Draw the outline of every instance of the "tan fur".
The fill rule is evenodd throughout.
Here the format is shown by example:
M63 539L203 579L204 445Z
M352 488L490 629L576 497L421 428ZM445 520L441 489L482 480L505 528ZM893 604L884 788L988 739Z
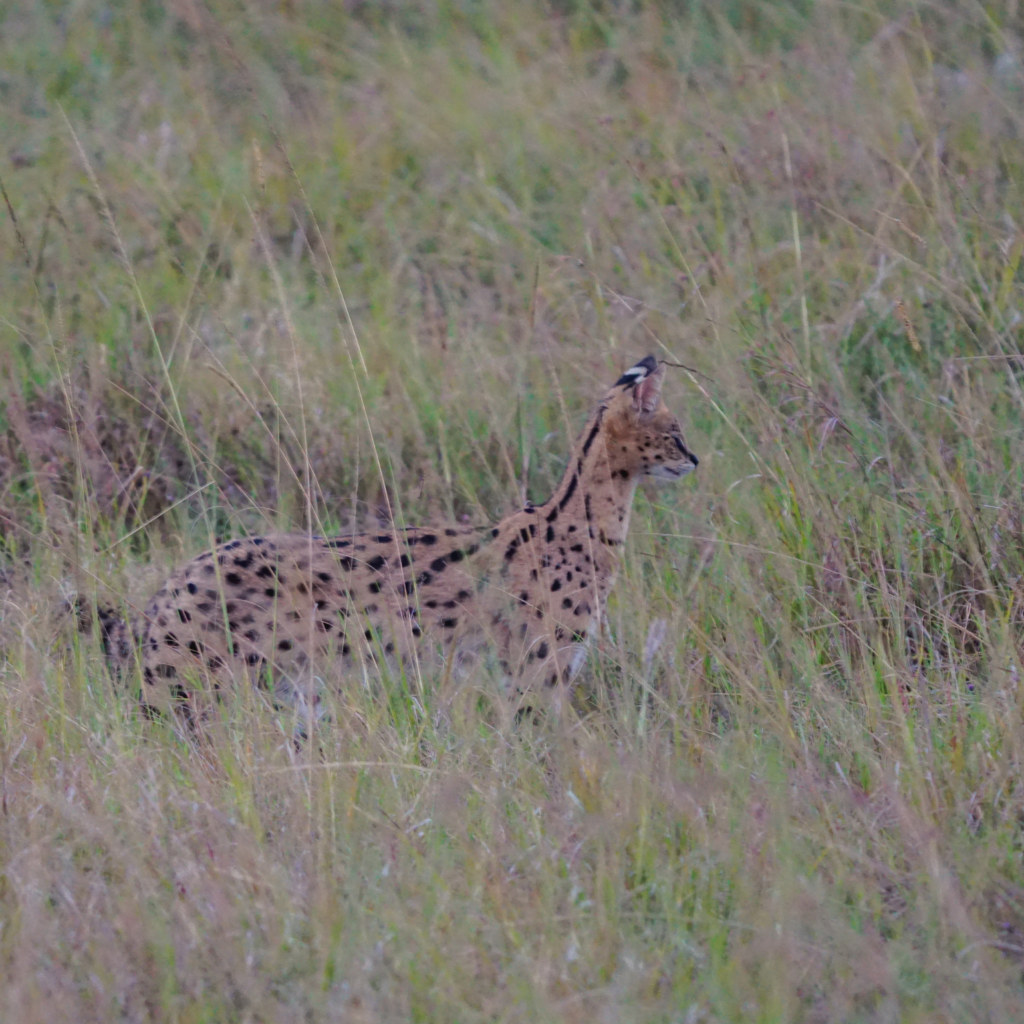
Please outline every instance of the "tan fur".
M596 630L616 574L637 481L645 474L674 480L693 470L698 461L685 447L678 422L659 399L665 369L649 356L628 371L606 395L578 439L562 482L547 503L515 512L487 531L468 527L410 528L334 538L286 535L235 540L202 555L175 571L146 608L141 643L144 704L159 708L183 705L192 712L196 695L216 693L234 679L272 687L278 702L300 705L321 680L339 680L345 669L364 662L446 662L463 677L490 654L517 693L569 680L582 664L587 638Z

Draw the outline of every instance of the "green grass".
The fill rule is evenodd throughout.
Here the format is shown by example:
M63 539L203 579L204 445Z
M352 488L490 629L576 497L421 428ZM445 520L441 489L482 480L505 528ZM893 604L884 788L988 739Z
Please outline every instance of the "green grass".
M0 1021L267 1021L1010 1022L1024 1019L1024 479L1024 273L1024 15L1007 3L593 2L82 2L49 1L0 9L0 503ZM77 633L67 604L75 595L137 611L175 563L246 530L338 528L379 518L489 520L550 492L590 406L621 369L649 351L676 363L665 392L702 464L681 486L640 489L622 576L569 717L512 728L492 680L354 679L315 741L295 755L289 721L239 693L200 750L136 713L135 684L110 679L95 635Z

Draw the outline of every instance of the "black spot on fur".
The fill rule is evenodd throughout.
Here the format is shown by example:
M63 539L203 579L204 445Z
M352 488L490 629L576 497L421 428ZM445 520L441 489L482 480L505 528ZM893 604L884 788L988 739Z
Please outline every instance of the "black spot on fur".
M259 635L258 631L254 629L249 629L244 635L245 639L253 643L257 642Z
M331 574L326 572L318 572L316 575L321 582L325 583L329 583L333 582L333 578Z
M198 589L197 585L193 582L189 582L186 588L189 594L194 595L197 593Z
M458 531L454 529L450 528L446 528L444 532L446 536L453 537L458 536Z
M537 654L538 658L543 659L547 657L549 652L549 647L546 641L542 641L537 649Z
M428 546L436 544L438 539L435 535L431 534L427 534L420 537L420 543Z
M444 570L447 564L447 556L441 556L430 562L430 569L436 572L440 572Z
M552 542L555 538L555 531L554 527L549 525L547 529L545 538L548 543Z
M553 593L561 589L562 583L560 579L555 579L551 585L550 589Z
M377 535L375 539L379 543L392 543L394 540L393 536L389 535Z
M370 583L368 587L369 592L375 594L380 593L383 585L379 582L375 581Z
M438 607L438 600L429 600L424 602L424 606L429 609L434 609Z
M187 645L190 653L194 656L199 657L203 652L204 648L201 642L190 640Z
M577 543L570 548L571 551L577 553L582 552L583 548L582 543Z
M187 610L182 608L178 608L177 613L179 620L183 623L191 622L192 618L191 613Z
M559 510L563 510L573 495L578 484L578 475L574 474L571 479L562 498L560 500L558 504Z
M443 628L450 629L454 629L458 624L458 618L446 618L441 620L440 624Z
M386 559L382 556L378 554L367 561L366 565L371 569L377 571L381 570L386 564Z
M352 542L348 539L335 539L333 540L325 541L323 546L335 549L342 549L350 546Z
M567 609L571 608L573 604L572 599L567 597L562 600L562 608Z
M401 554L399 561L400 566L404 568L410 565L412 560L408 554Z
M163 664L155 666L154 671L157 677L167 679L176 678L177 674L177 670L174 666Z
M180 646L178 639L173 633L167 633L164 637L164 644L173 648L176 648Z
M264 591L264 596L271 598L275 598L278 592L276 587L267 587Z
M233 572L225 574L225 583L231 586L239 586L242 582L241 576Z
M584 443L582 447L582 455L586 456L600 429L603 409L599 413L594 425Z
M252 551L248 551L244 557L236 557L234 560L234 565L243 569L248 569L251 565L254 559L254 554Z
M417 577L417 581L420 586L427 586L432 582L433 576L428 572L423 572Z
M460 601L464 601L469 599L472 596L470 592L466 590L459 590L455 598Z

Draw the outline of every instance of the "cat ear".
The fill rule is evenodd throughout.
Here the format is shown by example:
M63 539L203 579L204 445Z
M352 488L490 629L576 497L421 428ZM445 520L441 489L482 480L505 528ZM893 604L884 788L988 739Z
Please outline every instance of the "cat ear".
M637 382L633 389L633 407L637 412L649 414L654 412L660 403L662 387L666 371L665 365L655 365L653 371Z
M623 373L621 377L616 381L614 387L634 385L658 371L658 364L654 356L648 355Z

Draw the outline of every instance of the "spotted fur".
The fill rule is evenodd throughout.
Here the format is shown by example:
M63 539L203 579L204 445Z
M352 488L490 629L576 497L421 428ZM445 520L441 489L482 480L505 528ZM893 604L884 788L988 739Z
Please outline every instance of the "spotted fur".
M665 369L649 356L624 373L594 411L576 443L561 483L547 502L515 512L487 531L467 527L409 528L331 538L301 535L281 535L232 540L176 569L146 608L140 641L144 704L153 707L184 706L191 716L194 697L220 693L229 682L245 681L270 689L278 702L300 706L321 681L339 680L355 665L388 661L409 666L424 662L445 663L462 676L491 657L517 693L569 681L583 663L587 639L594 633L616 575L637 482L644 476L675 480L694 470L699 460L686 448L678 421L660 400ZM105 628L108 644L123 652L125 642Z

